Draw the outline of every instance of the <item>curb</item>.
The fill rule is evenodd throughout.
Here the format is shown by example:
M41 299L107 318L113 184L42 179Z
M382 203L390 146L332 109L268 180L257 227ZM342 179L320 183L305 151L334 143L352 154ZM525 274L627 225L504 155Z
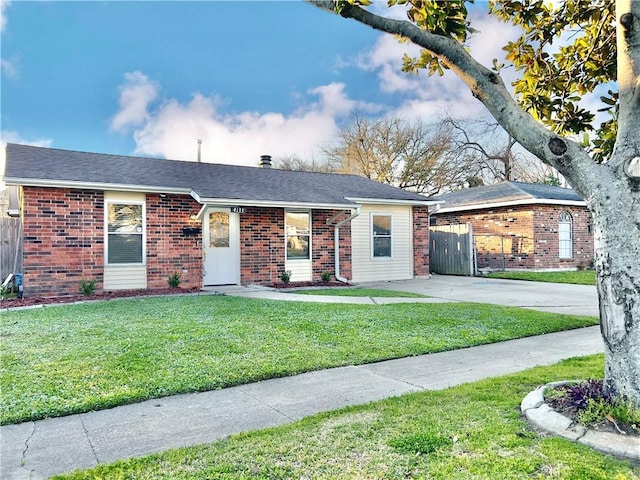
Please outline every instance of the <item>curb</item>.
M604 453L640 464L640 437L627 436L593 430L577 424L567 417L555 411L545 402L543 393L546 388L556 386L567 382L553 382L542 386L529 393L521 402L521 410L528 422L538 429L590 447Z

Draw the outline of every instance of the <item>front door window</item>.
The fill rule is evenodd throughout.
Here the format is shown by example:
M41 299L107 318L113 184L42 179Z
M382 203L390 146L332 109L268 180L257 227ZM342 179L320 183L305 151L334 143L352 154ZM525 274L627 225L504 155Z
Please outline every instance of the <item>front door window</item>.
M229 213L225 212L213 212L209 214L209 248L225 248L229 247Z

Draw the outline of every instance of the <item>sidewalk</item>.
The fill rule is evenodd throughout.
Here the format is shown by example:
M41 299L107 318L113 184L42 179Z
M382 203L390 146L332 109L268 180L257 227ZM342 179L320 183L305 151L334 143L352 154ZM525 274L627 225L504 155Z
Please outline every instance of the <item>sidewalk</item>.
M603 345L598 326L452 351L358 366L342 367L244 385L222 390L161 398L101 411L0 427L1 479L43 479L52 475L173 448L215 441L236 433L285 424L313 414L351 405L362 404L415 391L440 389L485 378L512 373L536 366L552 364L566 358L603 352Z

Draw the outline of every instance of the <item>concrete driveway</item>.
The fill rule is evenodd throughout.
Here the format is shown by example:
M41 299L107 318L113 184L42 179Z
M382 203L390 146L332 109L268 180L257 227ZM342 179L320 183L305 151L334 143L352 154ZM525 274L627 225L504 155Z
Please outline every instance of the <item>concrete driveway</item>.
M403 291L418 293L445 300L486 303L521 307L550 312L592 316L599 316L598 300L596 286L591 286L485 278L441 275L433 275L429 278L402 281L368 282L360 285L366 287Z

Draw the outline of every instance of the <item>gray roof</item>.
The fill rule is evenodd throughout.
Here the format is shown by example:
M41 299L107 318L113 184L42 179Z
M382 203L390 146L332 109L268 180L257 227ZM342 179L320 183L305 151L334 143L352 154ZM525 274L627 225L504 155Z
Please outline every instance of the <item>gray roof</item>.
M194 162L80 152L7 143L5 181L9 184L57 186L88 188L119 189L173 193L192 193L196 199L204 203L218 199L238 200L263 204L271 202L278 204L282 203L349 206L355 205L354 198L396 202L423 203L430 200L424 196L354 175L331 174Z
M521 203L544 203L583 202L583 198L572 189L542 184L515 182L503 182L495 184L463 189L458 191L432 197L431 200L444 202L443 209L451 210L460 209L482 208L485 206L506 203L514 204Z

